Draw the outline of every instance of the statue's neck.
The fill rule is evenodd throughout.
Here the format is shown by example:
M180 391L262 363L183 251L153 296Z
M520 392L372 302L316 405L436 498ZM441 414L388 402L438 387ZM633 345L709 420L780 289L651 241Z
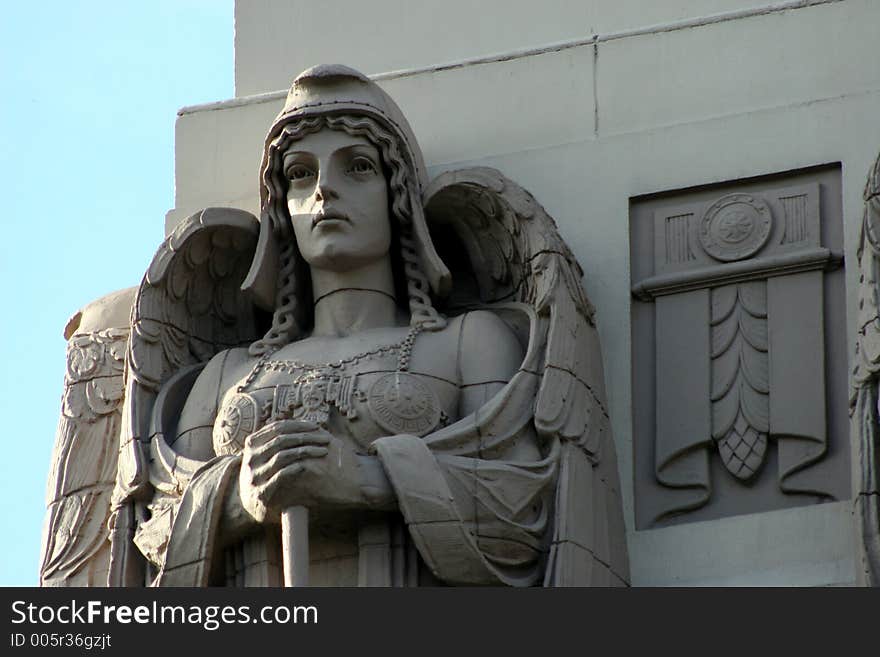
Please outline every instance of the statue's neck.
M314 335L333 335L340 336L370 329L396 326L400 323L395 296L394 283L390 259L384 258L354 269L343 271L324 270L313 267L311 273L314 304Z

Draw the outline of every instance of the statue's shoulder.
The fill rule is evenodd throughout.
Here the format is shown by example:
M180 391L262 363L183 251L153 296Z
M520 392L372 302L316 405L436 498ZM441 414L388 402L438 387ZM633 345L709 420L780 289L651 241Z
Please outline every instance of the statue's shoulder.
M205 364L187 392L180 420L180 426L185 427L212 424L220 403L226 392L245 376L256 361L254 357L250 356L246 347L221 350Z
M487 309L477 309L465 312L449 319L448 324L444 331L459 340L463 348L478 347L478 348L494 350L497 346L492 341L497 339L502 341L502 347L506 339L514 335L512 329L499 314Z
M418 339L423 342L423 351L431 354L433 359L440 358L449 363L456 363L458 371L465 382L469 380L485 380L487 376L491 378L508 378L523 361L524 351L523 346L511 326L498 314L490 310L479 309L469 311L448 319L446 326L440 331L426 332Z
M451 316L446 319L446 324L442 329L434 331L425 331L419 336L420 341L431 342L437 347L450 344L457 347L463 338L475 339L482 335L484 341L493 337L501 337L507 335L513 335L511 329L499 315L490 310L476 309ZM483 348L487 347L488 343L484 342Z
M194 384L191 394L199 393L205 390L215 392L219 390L221 394L231 387L240 379L247 374L256 362L256 358L250 355L247 347L237 347L221 351L214 355L204 366Z
M178 416L172 432L171 427L163 427L163 433L173 436L174 451L192 458L205 460L211 457L210 432L226 392L247 374L249 364L254 361L246 348L233 348L216 353L195 375L196 366L181 370L178 376L171 377L157 400L156 405L160 416Z

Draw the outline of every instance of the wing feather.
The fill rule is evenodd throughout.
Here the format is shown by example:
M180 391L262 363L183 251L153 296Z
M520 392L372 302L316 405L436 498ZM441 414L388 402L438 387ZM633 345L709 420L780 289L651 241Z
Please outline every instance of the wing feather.
M185 367L206 361L221 350L249 344L259 337L259 323L256 308L241 287L252 261L259 230L258 219L245 211L227 208L208 208L189 217L178 225L160 246L139 288L132 313L132 335L127 355L130 374L126 390L125 430L113 507L149 494L148 479L144 446L149 440L150 417L156 396L164 383L176 372Z
M44 529L40 576L42 585L106 585L97 573L106 573L109 550L107 524L110 514L110 499L116 475L124 381L124 348L129 334L127 329L106 329L98 331L73 335L68 343L67 362L62 408L47 488L47 517Z
M508 299L531 307L530 315L538 320L529 341L537 340L541 359L528 356L523 366L541 377L530 413L537 435L554 448L561 445L556 496L556 518L545 581L557 585L586 585L629 581L616 460L610 430L600 346L592 306L581 284L583 271L558 232L554 221L528 192L491 168L472 168L441 174L429 187L424 196L428 219L435 229L450 227L457 235L471 261L461 264L461 258L449 257L453 280L477 280L478 297L469 303L458 295L451 310Z
M574 442L598 459L599 437L607 433L607 411L605 407L604 378L593 319L594 311L581 285L582 271L570 250L559 235L554 221L528 192L493 169L478 167L441 174L426 191L426 207L432 225L448 225L456 232L470 255L470 263L478 281L482 304L504 299L528 303L533 307L546 328L541 382L534 409L534 422L539 434Z

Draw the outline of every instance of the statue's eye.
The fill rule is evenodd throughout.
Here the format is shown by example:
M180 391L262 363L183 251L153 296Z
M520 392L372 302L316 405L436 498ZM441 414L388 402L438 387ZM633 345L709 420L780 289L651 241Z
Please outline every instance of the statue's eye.
M377 173L376 165L369 159L362 156L360 156L353 159L348 169L348 173L362 176L371 175Z
M303 182L315 177L315 172L308 166L301 164L295 164L288 168L286 173L289 180L293 182Z

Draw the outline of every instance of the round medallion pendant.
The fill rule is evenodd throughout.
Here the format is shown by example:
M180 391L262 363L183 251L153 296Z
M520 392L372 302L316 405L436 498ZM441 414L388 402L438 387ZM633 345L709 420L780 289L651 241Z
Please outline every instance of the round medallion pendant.
M383 376L372 384L368 393L368 407L373 418L379 426L393 434L412 434L418 436L423 436L435 428L439 422L441 414L439 401L435 392L416 377L405 372L396 372Z
M217 455L227 455L236 454L243 449L245 438L256 430L260 418L256 398L246 393L236 393L224 405L215 422L212 433L214 450Z
M708 254L719 260L727 262L739 260L753 255L766 244L770 236L772 224L772 218L769 206L761 199L749 194L738 193L724 196L713 204L704 215L700 224L699 237L701 244Z

